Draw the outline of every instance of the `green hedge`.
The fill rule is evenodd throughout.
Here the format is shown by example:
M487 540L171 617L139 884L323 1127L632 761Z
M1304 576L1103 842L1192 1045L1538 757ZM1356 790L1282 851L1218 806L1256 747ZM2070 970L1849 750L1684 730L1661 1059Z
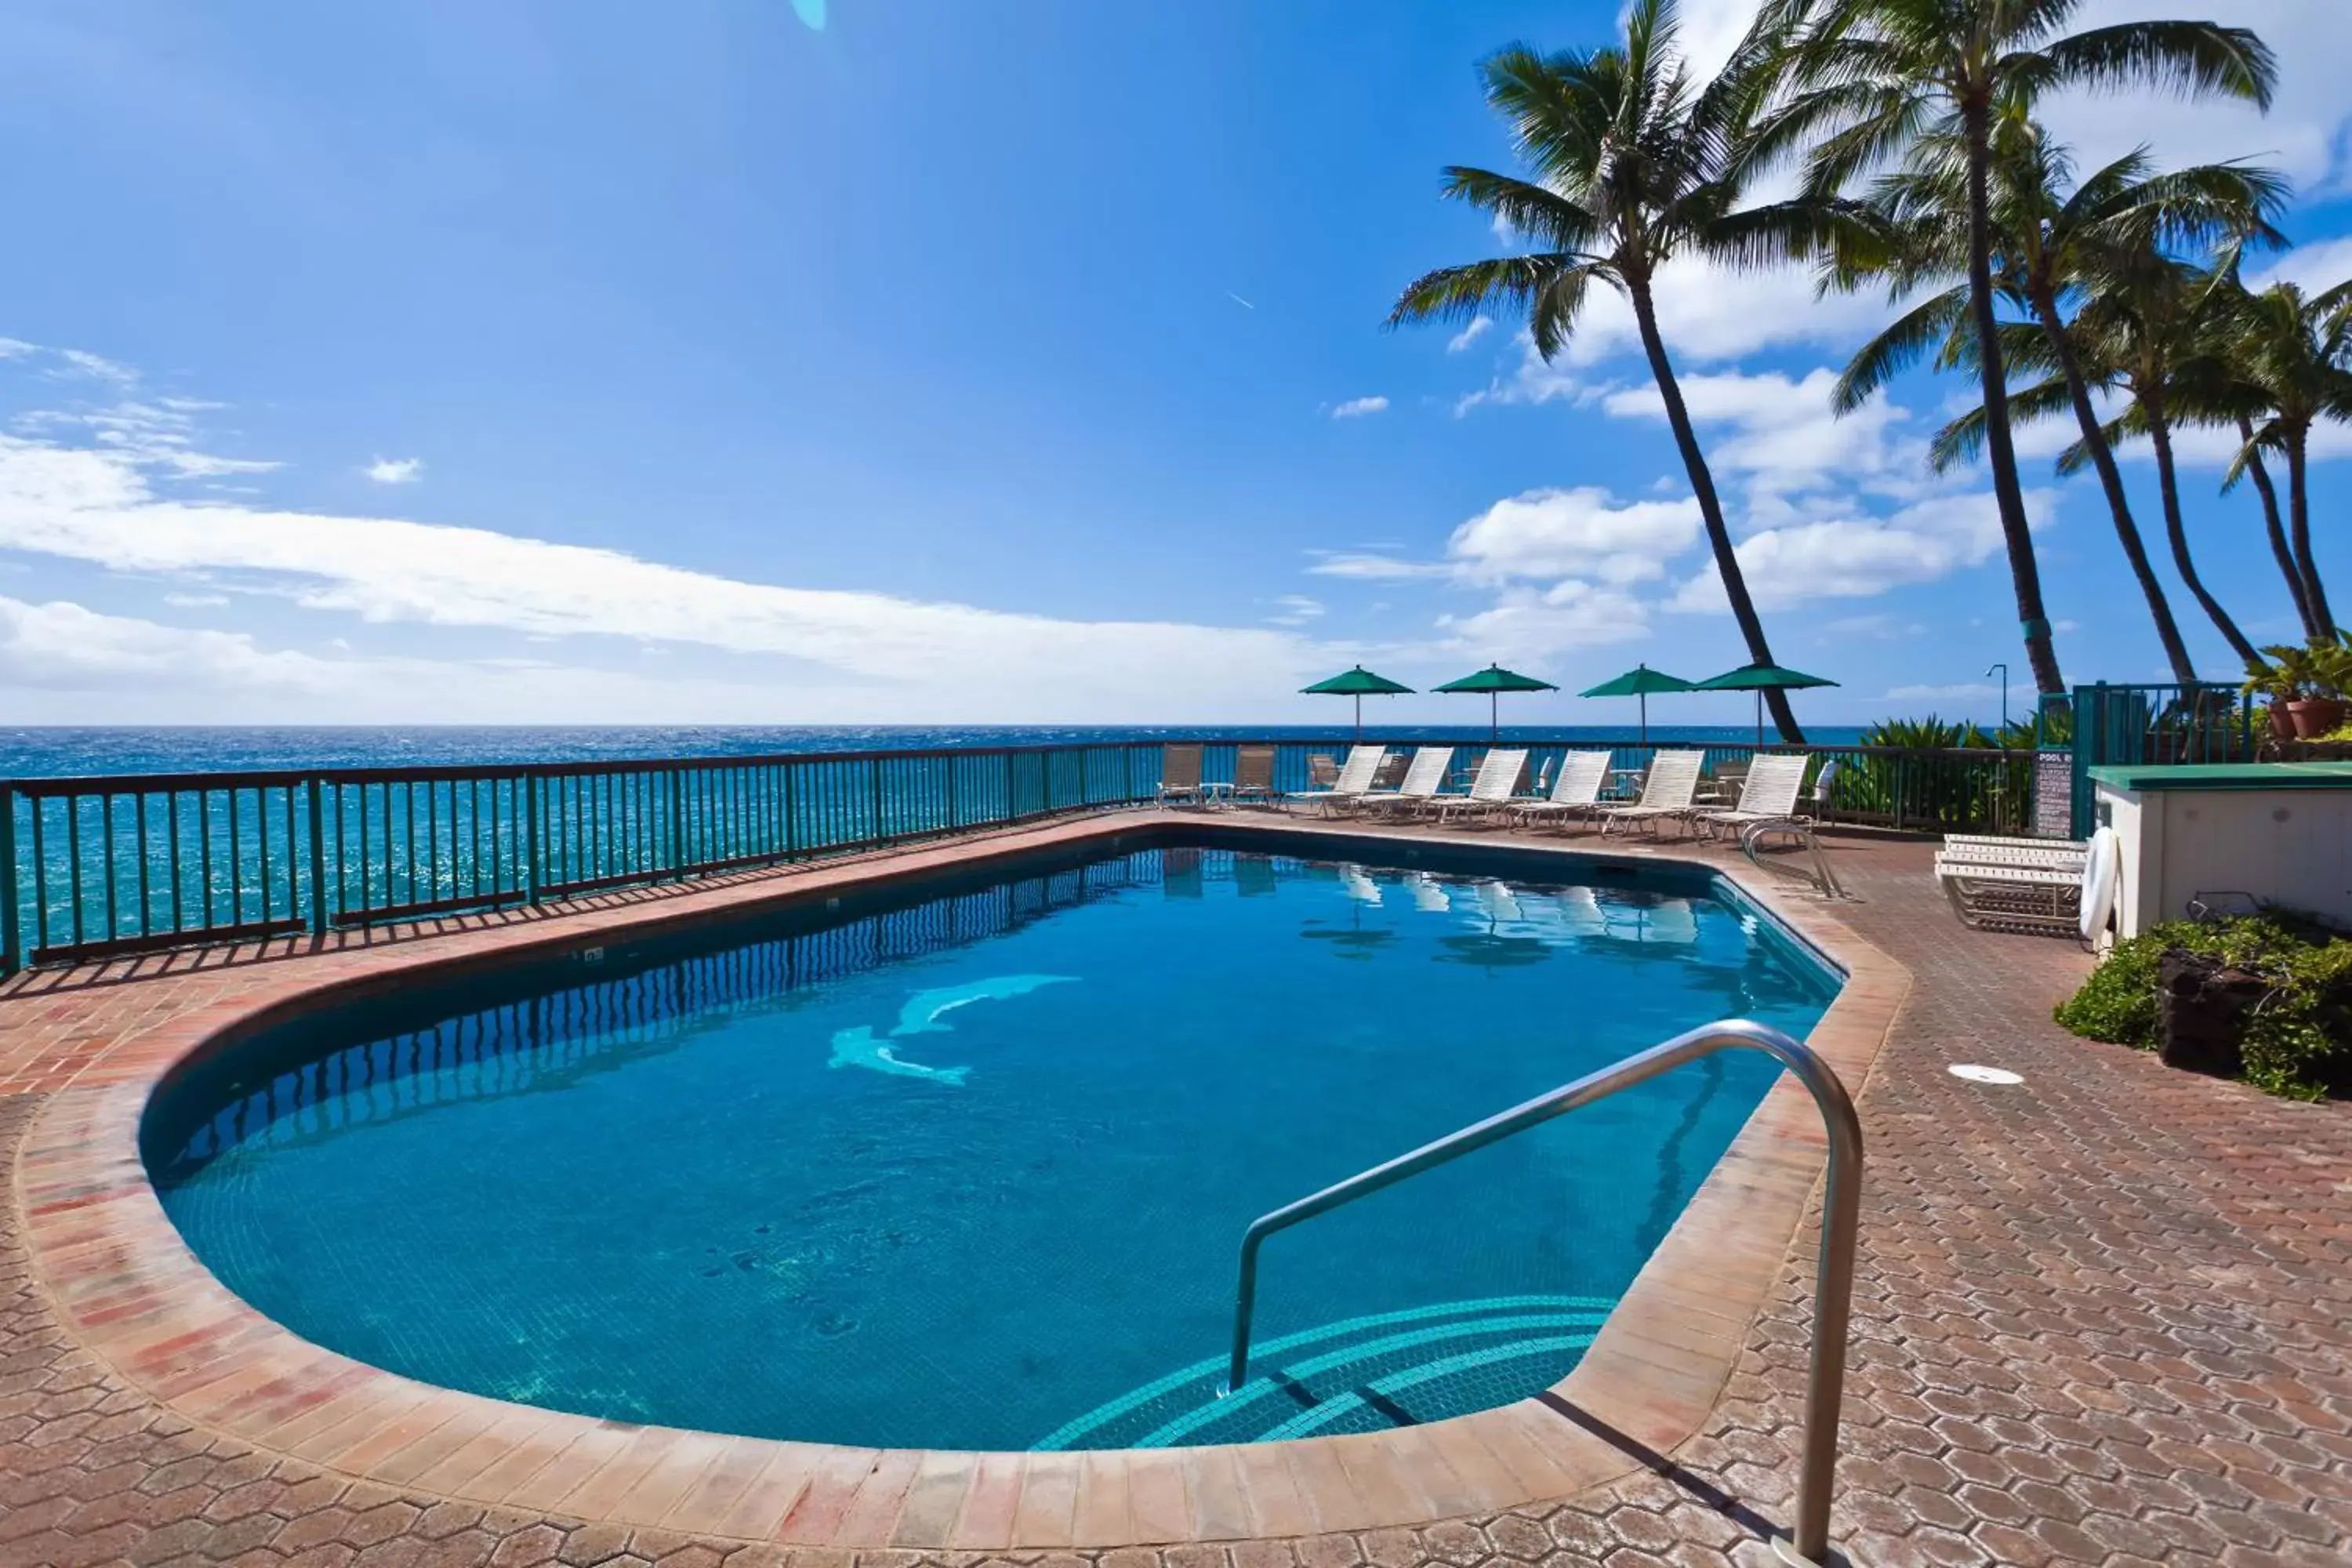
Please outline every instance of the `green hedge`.
M2158 1045L2159 963L2166 952L2176 947L2209 955L2268 979L2273 988L2251 1019L2242 1043L2247 1080L2273 1094L2306 1100L2352 1093L2352 942L2276 914L2203 922L2168 922L2119 942L2076 994L2055 1008L2056 1021L2078 1036L2150 1049Z

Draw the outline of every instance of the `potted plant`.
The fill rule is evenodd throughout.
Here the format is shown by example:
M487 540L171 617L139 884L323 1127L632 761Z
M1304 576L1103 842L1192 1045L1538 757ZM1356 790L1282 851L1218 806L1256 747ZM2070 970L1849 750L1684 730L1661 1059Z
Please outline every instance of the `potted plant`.
M2294 727L2288 705L2305 695L2306 688L2300 673L2306 651L2302 648L2280 644L2262 649L2270 661L2248 660L2248 675L2242 689L2249 695L2265 698L2270 731L2274 740L2294 739Z
M2303 647L2282 645L2263 649L2271 664L2259 669L2251 666L2246 689L2270 696L2273 732L2284 738L2311 739L2333 731L2346 721L2347 692L2352 692L2352 636L2340 632L2335 639L2315 640Z

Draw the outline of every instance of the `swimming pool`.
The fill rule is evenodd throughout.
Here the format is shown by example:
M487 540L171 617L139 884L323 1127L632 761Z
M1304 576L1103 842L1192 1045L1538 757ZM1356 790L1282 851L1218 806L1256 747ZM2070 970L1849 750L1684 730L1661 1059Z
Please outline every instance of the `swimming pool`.
M1802 1035L1836 990L1827 967L1705 872L1428 848L1402 866L1299 857L1167 841L883 888L808 907L433 982L299 1016L176 1074L149 1106L142 1144L164 1207L200 1258L252 1305L320 1345L422 1380L585 1415L770 1436L901 1447L1150 1447L1373 1430L1508 1402L1562 1377L1775 1075L1762 1058L1720 1055L1276 1239L1260 1279L1256 1379L1236 1397L1217 1400L1240 1232L1259 1213L1698 1023L1741 1015Z

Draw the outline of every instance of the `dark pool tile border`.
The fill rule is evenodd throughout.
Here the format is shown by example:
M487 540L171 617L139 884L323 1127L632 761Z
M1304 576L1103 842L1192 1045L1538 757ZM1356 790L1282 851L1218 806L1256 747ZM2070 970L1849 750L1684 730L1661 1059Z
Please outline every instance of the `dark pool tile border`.
M679 927L876 882L1150 832L1226 839L1294 834L1304 851L1335 836L1307 823L1113 812L988 839L812 868L664 902L577 911L535 922L292 961L258 993L205 1007L113 1044L43 1107L18 1157L14 1185L37 1275L71 1333L131 1383L204 1426L333 1471L457 1499L635 1526L811 1546L1032 1549L1164 1544L1405 1526L1569 1497L1655 1463L1695 1433L1719 1398L1751 1320L1767 1297L1822 1168L1822 1136L1810 1099L1785 1077L1769 1091L1570 1374L1543 1397L1415 1428L1268 1445L1055 1455L864 1449L638 1426L514 1405L404 1379L311 1345L236 1299L194 1258L163 1211L138 1157L138 1122L151 1092L177 1065L299 1009L421 974L580 945L616 932ZM1910 974L1818 906L1670 847L1603 852L1612 864L1686 863L1725 879L1845 973L1845 984L1809 1038L1858 1093L1909 989ZM1341 829L1362 847L1464 842L1447 834ZM1509 839L1514 853L1578 852Z

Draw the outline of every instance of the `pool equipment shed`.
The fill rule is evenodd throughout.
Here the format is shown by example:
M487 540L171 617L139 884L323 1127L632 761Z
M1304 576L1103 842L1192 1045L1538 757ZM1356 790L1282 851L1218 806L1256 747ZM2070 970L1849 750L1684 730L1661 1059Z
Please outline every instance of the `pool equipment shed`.
M2352 928L2352 763L2105 765L2090 769L2097 821L2115 828L2120 853L2120 884L2116 902L2116 935L2127 938L2160 921L2187 918L2194 905L2221 912L2245 912L2251 904L2282 906Z

